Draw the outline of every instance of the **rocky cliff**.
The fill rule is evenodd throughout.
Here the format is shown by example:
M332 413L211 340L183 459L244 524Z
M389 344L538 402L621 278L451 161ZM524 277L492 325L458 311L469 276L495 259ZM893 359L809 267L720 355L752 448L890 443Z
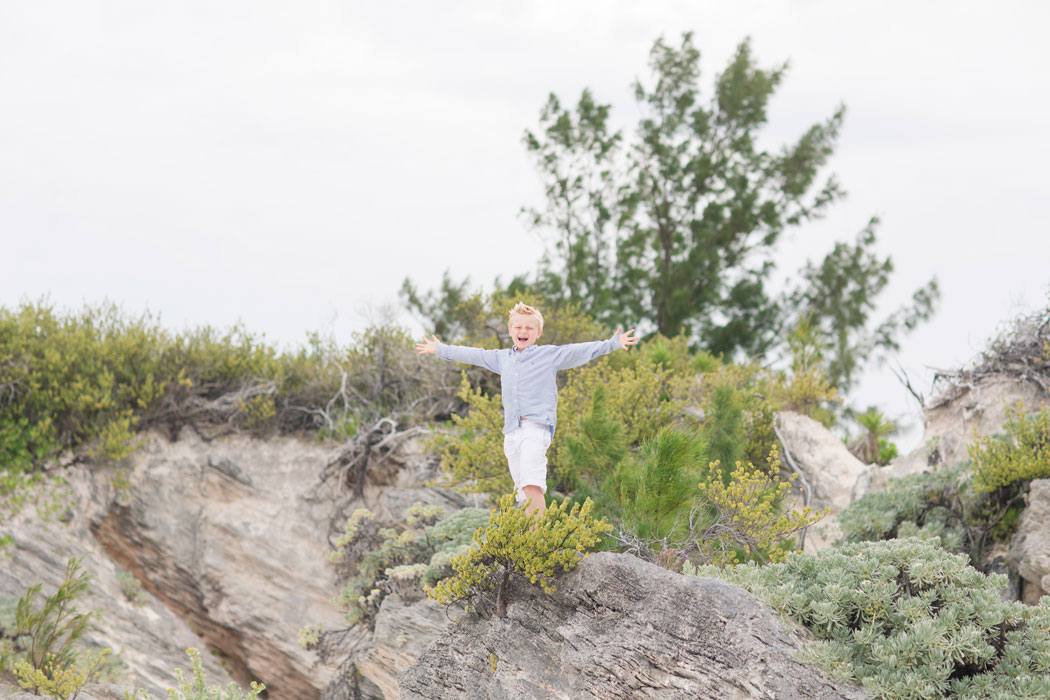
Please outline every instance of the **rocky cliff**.
M15 538L9 556L0 568L0 596L13 600L38 581L47 593L59 586L69 557L85 555L84 567L94 579L84 606L102 612L86 642L115 649L126 667L127 681L163 698L176 667L187 668L186 647L201 648L209 678L215 683L261 681L270 688L270 698L317 698L339 670L297 644L298 633L307 624L321 624L328 630L348 627L332 599L338 588L326 557L332 530L341 527L347 508L364 505L393 522L415 501L444 504L454 509L464 505L462 497L442 489L421 488L426 460L418 458L419 443L406 445L370 477L363 500L352 504L350 496L318 478L333 457L332 448L289 438L254 439L241 435L206 441L186 430L176 442L152 433L126 465L79 465L68 470L57 508L50 506L54 490L25 505L6 523ZM387 686L406 662L371 651L369 669ZM344 643L371 650L371 633L354 627ZM125 594L129 572L141 587L135 602Z

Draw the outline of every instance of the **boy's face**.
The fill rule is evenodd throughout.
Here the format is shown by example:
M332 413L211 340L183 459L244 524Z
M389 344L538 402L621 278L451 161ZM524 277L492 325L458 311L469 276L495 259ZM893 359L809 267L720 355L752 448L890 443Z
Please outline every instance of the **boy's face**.
M510 318L508 325L508 330L512 341L516 350L521 351L535 343L542 333L539 329L539 324L536 318L530 315L520 314L516 314Z

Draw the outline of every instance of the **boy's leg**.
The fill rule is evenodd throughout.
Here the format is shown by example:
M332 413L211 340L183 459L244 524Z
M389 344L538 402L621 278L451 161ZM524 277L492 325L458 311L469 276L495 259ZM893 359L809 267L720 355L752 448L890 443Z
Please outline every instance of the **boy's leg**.
M527 500L520 487L521 439L524 432L520 427L514 431L506 435L504 439L504 447L505 455L508 460L508 465L513 484L516 501L520 503Z
M551 436L549 427L540 423L530 422L522 426L523 434L520 449L520 457L518 478L521 485L520 489L527 500L526 512L542 516L545 511L544 494L546 490L547 464L546 452L551 442Z
M542 517L545 512L545 505L544 492L539 486L533 485L527 485L522 489L528 501L525 511L527 514L531 513L535 513L537 517Z

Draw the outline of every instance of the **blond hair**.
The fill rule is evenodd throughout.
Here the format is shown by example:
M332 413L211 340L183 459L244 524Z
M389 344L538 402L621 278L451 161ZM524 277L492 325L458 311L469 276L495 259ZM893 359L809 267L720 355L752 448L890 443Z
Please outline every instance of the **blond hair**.
M510 309L508 317L508 327L510 324L510 319L512 319L514 315L523 315L535 317L539 325L538 331L542 332L544 323L542 315L538 309L520 302Z

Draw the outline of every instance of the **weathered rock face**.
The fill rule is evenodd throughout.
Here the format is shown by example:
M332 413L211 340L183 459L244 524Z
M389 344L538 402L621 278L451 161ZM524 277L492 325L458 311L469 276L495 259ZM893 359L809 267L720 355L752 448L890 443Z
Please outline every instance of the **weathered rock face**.
M152 435L134 456L125 494L91 522L95 536L112 558L142 578L144 587L192 625L210 648L219 651L239 681L257 680L266 684L275 697L317 697L336 669L317 664L316 656L297 645L298 630L316 622L329 629L346 626L331 599L336 590L334 576L325 559L333 509L339 495L317 487L317 476L330 451L292 439L273 438L263 442L239 435L206 443L187 431L174 443Z
M1022 580L1021 587L1021 596L1023 601L1029 604L1034 604L1050 590L1050 479L1042 479L1031 482L1028 505L1021 517L1017 530L1011 542L1007 560L1011 568L1017 571Z
M64 578L67 560L83 556L82 569L92 575L92 584L78 606L80 611L97 610L101 613L83 640L96 647L111 647L128 667L130 682L160 697L171 684L174 668L189 668L185 648L206 649L205 643L187 624L156 598L144 593L136 603L129 600L117 575L125 572L102 550L90 531L90 520L103 514L110 499L108 482L81 465L66 471L68 490L52 488L36 494L38 500L31 500L5 522L5 528L13 537L13 547L0 563L0 597L19 598L30 585L42 584L42 595L53 594ZM232 679L211 654L202 654L205 670L216 683L227 684ZM48 514L50 503L57 503L60 511Z
M451 622L446 615L445 607L427 599L417 601L406 605L395 595L386 597L376 618L375 630L371 649L357 660L357 668L378 690L377 696L383 700L398 700L400 694L398 675L415 663L425 648L450 626Z
M253 439L242 435L206 442L186 430L175 443L156 435L145 435L144 445L118 473L123 485L119 492L111 486L119 471L110 464L68 470L71 492L66 513L44 518L32 503L3 524L15 537L12 556L0 566L0 596L20 597L28 586L41 581L49 594L60 584L68 558L86 554L84 566L95 578L83 607L103 610L102 620L86 641L116 649L129 669L129 682L163 698L176 667L187 669L186 647L201 648L202 656L211 684L256 680L268 685L270 698L316 698L338 672L338 659L328 666L296 643L303 626L319 623L328 630L346 628L342 613L331 600L338 590L326 556L332 531L340 529L348 507L368 506L387 524L402 519L404 509L416 501L441 504L452 510L465 505L462 496L446 490L419 487L430 475L418 441L400 448L367 483L363 502L349 504L349 495L317 479L332 455L332 448L288 438ZM389 631L383 621L373 650L370 632L359 627L349 631L346 646L366 649L367 687L387 687L378 697L397 698L396 675L412 659L415 637L407 646L395 623ZM127 601L116 575L124 571L134 573L144 589L142 606ZM437 617L432 609L421 617L418 627Z
M487 699L616 700L722 698L740 700L755 698L799 699L866 698L861 689L832 681L815 669L792 660L800 641L785 632L772 613L753 596L739 588L720 581L678 575L627 555L601 553L591 556L559 582L559 589L550 597L532 587L516 585L506 619L482 620L467 616L427 648L416 663L401 675L401 700Z

